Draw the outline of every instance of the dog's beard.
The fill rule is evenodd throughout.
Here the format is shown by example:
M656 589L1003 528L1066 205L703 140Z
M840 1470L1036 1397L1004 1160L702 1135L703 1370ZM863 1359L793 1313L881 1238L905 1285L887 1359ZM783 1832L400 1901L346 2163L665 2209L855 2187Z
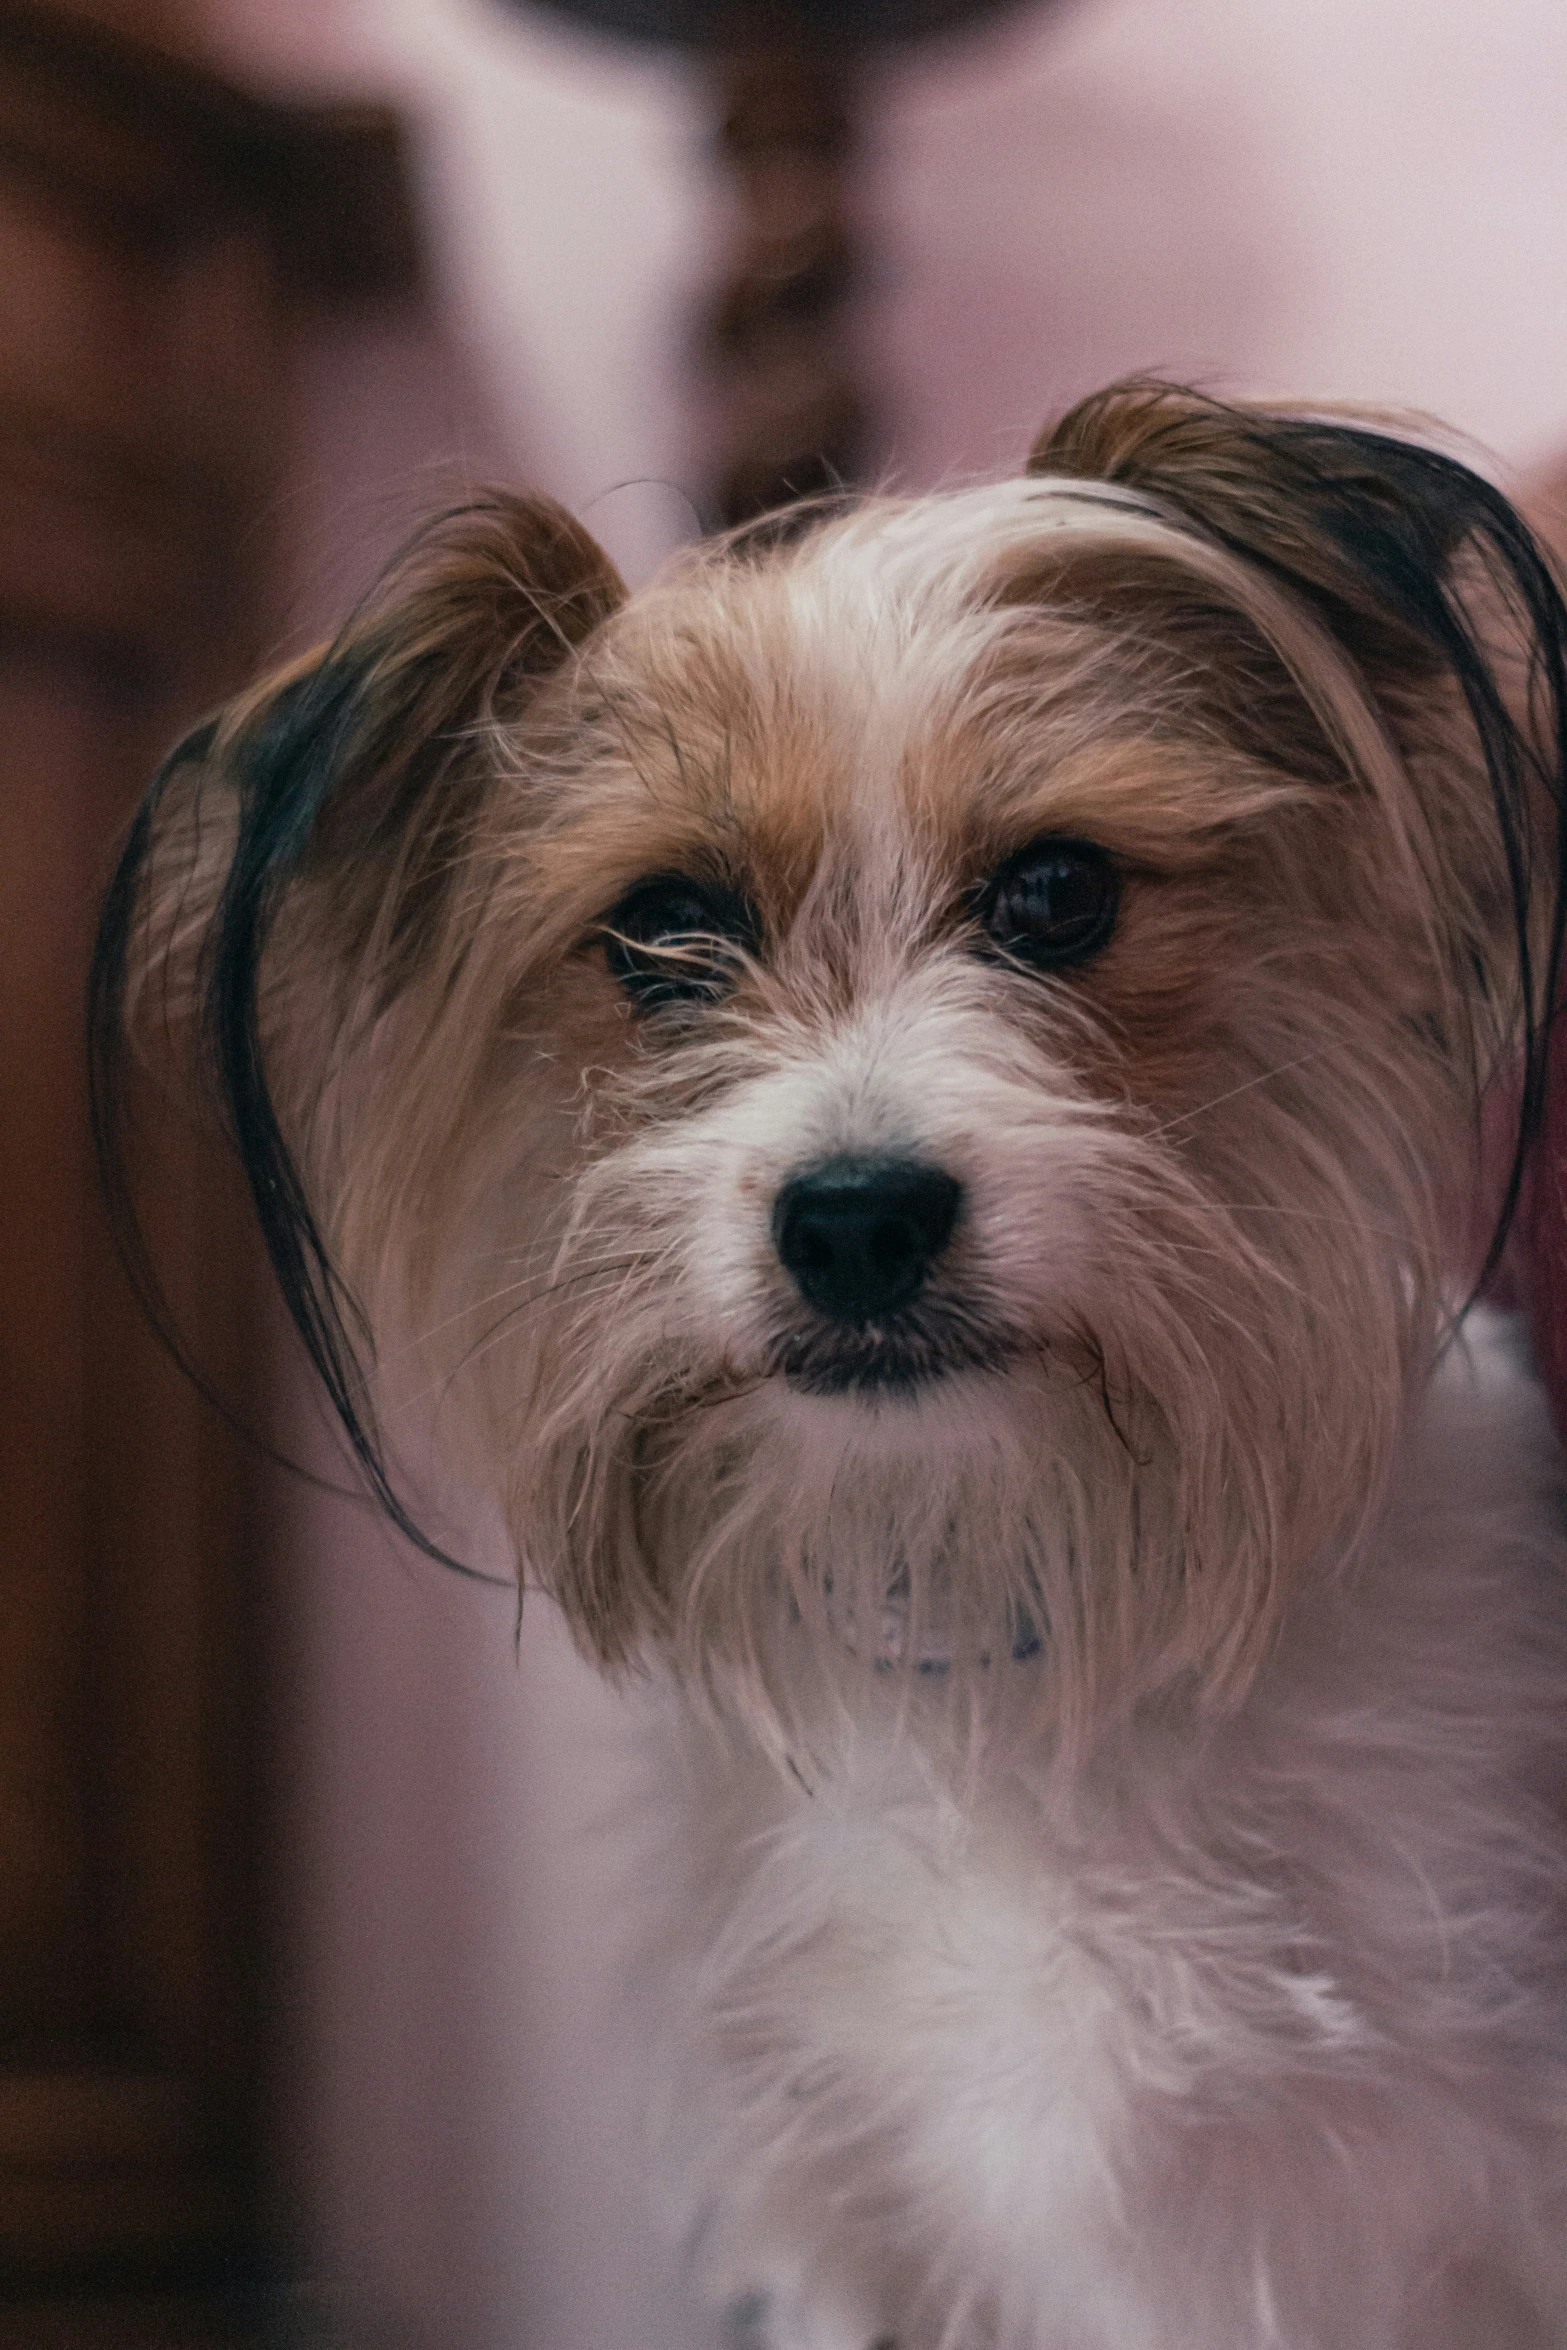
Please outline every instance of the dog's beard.
M1128 1139L1099 1149L1094 1178L1095 1274L1083 1269L1080 1299L1009 1320L984 1296L887 1331L835 1332L803 1320L724 1347L681 1281L679 1228L649 1232L645 1190L621 1224L582 1221L561 1251L562 1290L573 1302L533 1346L532 1375L512 1382L510 1511L528 1576L556 1594L588 1653L614 1668L652 1652L771 1742L796 1747L832 1710L863 1711L867 1679L931 1674L991 1705L1011 1665L1027 1662L1031 1704L1048 1709L1063 1739L1182 1676L1215 1693L1244 1686L1266 1648L1292 1574L1331 1542L1342 1550L1379 1494L1415 1363L1427 1359L1432 1303L1415 1257L1387 1219L1337 1217L1325 1247L1322 1216L1289 1204L1264 1248L1173 1161ZM1255 1211L1262 1189L1253 1166L1223 1184Z

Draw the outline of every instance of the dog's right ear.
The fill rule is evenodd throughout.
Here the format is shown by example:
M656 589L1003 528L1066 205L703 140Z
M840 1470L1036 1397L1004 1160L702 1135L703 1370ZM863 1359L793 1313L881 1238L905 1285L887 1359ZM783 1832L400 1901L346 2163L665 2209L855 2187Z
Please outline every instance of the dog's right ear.
M1548 554L1502 492L1453 456L1366 418L1233 404L1157 379L1132 378L1086 398L1035 442L1028 471L1116 484L1177 525L1253 567L1305 608L1355 666L1393 736L1429 774L1435 731L1444 735L1443 766L1485 784L1489 809L1465 787L1447 800L1446 842L1434 866L1444 919L1471 909L1453 928L1454 1001L1487 1002L1485 1029L1470 1039L1477 1100L1495 1073L1496 1028L1515 1024L1522 1042L1515 1147L1480 1283L1495 1271L1522 1185L1526 1154L1543 1118L1548 1038L1560 1019L1560 976L1567 951L1567 601Z
M453 889L498 772L493 743L625 598L611 562L565 510L542 497L491 494L432 523L333 642L250 691L179 744L146 793L104 904L90 981L89 1032L95 1146L129 1270L161 1331L179 1349L130 1204L123 1138L130 1043L156 1024L218 1103L250 1184L269 1257L290 1310L376 1494L403 1528L423 1542L393 1493L371 1430L361 1356L369 1332L334 1266L296 1157L298 1124L277 1092L277 1063L307 1056L317 1073L342 1065L356 1039L417 982L425 963L451 951Z

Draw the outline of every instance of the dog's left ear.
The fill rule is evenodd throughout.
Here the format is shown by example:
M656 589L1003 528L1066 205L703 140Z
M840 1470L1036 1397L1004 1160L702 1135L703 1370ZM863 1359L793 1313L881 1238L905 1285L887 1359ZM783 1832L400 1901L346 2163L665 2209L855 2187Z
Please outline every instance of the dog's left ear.
M1307 608L1354 664L1397 739L1456 684L1489 782L1500 874L1506 897L1525 1059L1519 1149L1491 1257L1493 1264L1518 1195L1525 1146L1538 1128L1543 1100L1546 1030L1555 998L1564 924L1564 795L1567 791L1567 612L1550 562L1523 519L1495 486L1447 454L1358 420L1232 405L1162 381L1134 378L1087 398L1038 438L1027 470L1117 484L1170 520L1255 567Z
M348 1072L387 1011L426 980L437 995L460 967L472 925L465 895L477 833L504 772L496 731L518 721L625 596L610 561L566 511L544 497L493 494L432 522L331 645L256 686L178 745L147 791L104 904L89 991L94 1140L129 1268L157 1324L180 1351L129 1205L122 1140L131 1031L142 1045L154 1010L192 1078L213 1095L241 1159L281 1291L379 1499L420 1540L390 1488L370 1426L361 1353L370 1335L322 1237L336 1206L312 1129L326 1080Z
M1365 422L1232 404L1162 381L1137 377L1090 396L1038 437L1028 460L1028 472L1118 483L1265 572L1309 605L1378 691L1408 676L1452 670L1472 704L1483 741L1491 732L1493 677L1486 641L1499 621L1523 632L1550 685L1561 686L1563 608L1548 562L1526 524L1500 491L1453 457ZM1487 591L1496 600L1488 620L1478 608Z

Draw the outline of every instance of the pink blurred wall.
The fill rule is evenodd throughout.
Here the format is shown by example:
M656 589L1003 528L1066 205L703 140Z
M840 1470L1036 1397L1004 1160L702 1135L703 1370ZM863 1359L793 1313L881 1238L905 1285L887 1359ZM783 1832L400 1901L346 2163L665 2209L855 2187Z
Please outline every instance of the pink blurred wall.
M1014 460L1043 414L1116 371L1149 365L1233 387L1353 397L1438 411L1515 464L1567 443L1567 9L1540 0L1073 0L889 70L877 91L865 194L877 265L865 321L867 365L881 374L895 472L914 484ZM709 2350L644 2207L634 2106L643 2050L620 1884L633 1847L634 1711L596 1686L537 1605L513 1660L511 1603L408 1558L358 1510L295 1495L287 1544L289 2092L304 2246L356 2345L396 2350ZM315 346L289 524L300 549L297 625L324 626L419 506L496 472L534 479L577 507L635 575L686 531L697 466L679 378L682 325L717 248L699 87L678 68L469 0L223 0L229 59L259 82L396 95L414 117L435 262L435 301L424 318L368 322Z

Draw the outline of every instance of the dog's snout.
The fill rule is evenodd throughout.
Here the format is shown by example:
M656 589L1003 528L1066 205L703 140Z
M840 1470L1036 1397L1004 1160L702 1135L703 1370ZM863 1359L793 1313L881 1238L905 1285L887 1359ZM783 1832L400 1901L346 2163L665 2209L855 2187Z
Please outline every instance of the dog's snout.
M860 1324L894 1312L912 1300L952 1235L962 1197L962 1186L942 1169L910 1161L844 1156L793 1177L781 1189L774 1207L773 1232L777 1253L807 1302L835 1320Z

